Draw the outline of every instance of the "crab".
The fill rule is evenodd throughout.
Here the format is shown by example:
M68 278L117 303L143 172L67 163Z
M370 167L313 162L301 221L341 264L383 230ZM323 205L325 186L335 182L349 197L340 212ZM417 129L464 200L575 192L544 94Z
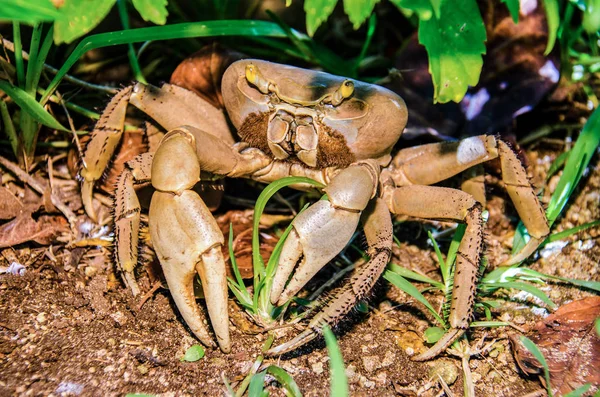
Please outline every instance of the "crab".
M227 114L192 92L168 83L159 88L140 83L122 89L110 102L93 131L81 168L83 206L90 217L95 218L92 196L94 185L102 176L122 136L127 105L132 103L168 131L154 153L145 153L128 162L117 183L114 208L115 251L116 265L134 294L139 291L133 271L136 264L141 207L134 186L151 183L154 188L148 215L150 236L176 306L192 332L207 346L216 346L194 297L193 280L198 273L204 292L208 314L218 345L223 352L231 352L226 269L221 249L225 241L216 221L193 186L208 178L247 178L266 183L288 176L306 176L322 184L327 199L315 202L293 220L293 228L283 246L270 297L273 305L281 305L296 294L323 267L345 247L361 221L367 239L369 260L356 268L344 285L336 290L299 336L268 351L266 355L279 355L296 349L319 335L324 324L335 324L369 293L391 258L393 233L392 214L466 223L466 231L458 249L449 320L450 329L444 337L416 360L427 360L441 353L467 329L472 316L479 266L483 253L482 193L484 189L482 175L475 175L460 189L431 186L489 160L499 158L505 187L532 239L504 265L514 264L530 256L549 233L548 221L520 160L508 144L496 136L479 135L456 142L434 143L392 152L407 122L407 107L401 97L382 87L321 72L246 58L231 64L222 77L221 92ZM309 189L308 185L300 184L296 188ZM232 132L228 119L238 133Z

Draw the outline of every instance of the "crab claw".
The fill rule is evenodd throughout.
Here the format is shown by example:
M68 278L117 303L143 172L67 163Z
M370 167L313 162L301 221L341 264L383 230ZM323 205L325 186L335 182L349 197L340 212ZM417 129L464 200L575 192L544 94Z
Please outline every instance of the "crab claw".
M320 200L296 217L293 223L293 228L284 244L280 258L279 268L274 278L271 294L271 302L278 305L282 305L298 292L314 275L342 250L349 241L357 227L360 217L360 213L337 209L330 201ZM300 258L302 258L292 278L284 290L285 285Z
M200 276L209 317L220 348L224 352L230 352L231 346L229 333L227 280L225 263L220 249L224 243L224 237L210 211L197 193L191 189L199 179L200 167L196 155L193 136L184 131L172 131L164 137L152 163L152 185L158 190L153 194L149 211L149 229L153 244L175 303L186 323L192 331L205 345L214 346L195 299L193 288L193 281L196 274Z
M356 164L340 172L325 189L329 200L320 200L298 215L293 222L293 228L283 246L278 269L274 278L270 298L272 303L281 306L293 296L324 266L332 259L347 245L356 229L362 212L373 195L375 176L371 167L366 164ZM299 260L300 261L291 280L287 283Z

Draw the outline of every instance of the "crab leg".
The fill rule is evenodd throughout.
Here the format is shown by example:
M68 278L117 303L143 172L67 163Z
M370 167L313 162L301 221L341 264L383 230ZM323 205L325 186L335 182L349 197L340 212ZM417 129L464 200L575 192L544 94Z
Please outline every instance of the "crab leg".
M82 181L81 194L82 192L82 201L86 212L91 219L96 220L96 213L92 203L93 190L95 182L101 178L116 148L120 142L123 133L125 116L127 107L133 87L130 86L123 89L116 95L112 99L102 114L93 131L82 160L82 167L80 174Z
M154 157L152 164L152 184L157 191L153 195L149 212L149 229L153 244L174 300L184 320L193 332L205 345L214 346L195 300L193 289L193 281L196 274L200 276L205 296L208 312L219 346L223 352L229 352L231 348L228 323L226 268L221 250L224 238L214 218L198 194L191 189L199 181L200 163L197 156L194 136L182 128L166 134Z
M483 238L482 207L472 196L464 192L450 188L423 186L406 186L385 191L384 198L393 213L428 219L436 219L451 220L466 223L466 230L458 249L453 286L449 319L451 331L428 351L414 359L418 361L423 361L434 357L442 352L468 328L472 315L480 262L483 251Z
M150 182L153 153L145 153L126 163L126 167L118 178L115 193L115 211L114 215L115 245L115 257L117 268L121 271L125 283L135 297L140 292L134 275L134 269L138 261L138 246L140 222L140 203L133 185Z
M293 228L282 249L280 262L274 280L270 298L273 304L282 305L298 292L316 273L340 252L348 242L356 229L360 218L360 214L374 194L375 184L377 173L374 168L367 163L359 163L343 170L333 178L332 182L324 189L328 196L328 200L321 200L311 206L296 217L293 222ZM285 285L299 260L300 261L291 280Z
M417 185L430 185L449 178L471 167L486 161L499 157L502 171L502 178L511 199L531 237L526 245L503 265L511 265L519 262L531 255L544 240L549 233L549 228L544 211L527 177L526 170L514 151L503 140L490 136L483 135L465 139L461 141L430 144L402 150L395 156L390 167L390 175L396 186Z
M363 213L361 219L364 225L364 230L368 245L369 262L356 268L350 277L349 281L337 290L333 292L323 308L310 322L307 329L290 341L266 351L266 356L280 355L292 351L314 339L321 334L323 326L327 324L335 324L351 310L357 302L366 297L377 281L391 257L392 235L393 231L390 213L384 201L380 199L374 199Z
M232 145L234 141L227 122L224 113L194 93L183 88L172 85L166 84L159 88L138 83L120 91L109 103L101 116L94 129L83 158L80 174L82 181L82 199L86 212L92 219L96 221L96 214L92 204L93 189L95 182L101 178L121 139L123 133L125 117L128 104L132 104L144 112L168 131L183 125L190 125L201 126L207 129L212 136L228 145Z

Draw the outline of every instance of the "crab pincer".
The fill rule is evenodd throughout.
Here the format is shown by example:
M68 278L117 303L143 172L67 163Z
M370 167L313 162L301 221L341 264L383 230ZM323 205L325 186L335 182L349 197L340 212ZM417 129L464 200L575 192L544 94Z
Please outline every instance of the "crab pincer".
M193 284L196 273L200 276L209 316L220 348L224 352L229 352L231 348L228 324L227 289L226 269L221 250L224 238L213 216L198 194L190 189L199 181L200 167L196 152L194 137L184 130L175 130L165 136L153 158L151 182L156 191L153 195L149 211L149 230L166 279L177 307L185 321L192 331L205 345L214 346L195 300Z

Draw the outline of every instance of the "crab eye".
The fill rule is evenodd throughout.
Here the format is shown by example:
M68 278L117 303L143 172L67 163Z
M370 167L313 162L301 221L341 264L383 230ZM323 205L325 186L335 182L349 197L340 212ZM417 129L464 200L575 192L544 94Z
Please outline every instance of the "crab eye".
M256 68L253 64L247 64L245 70L245 75L248 82L252 84L256 85L256 82L258 75Z
M354 92L354 86L353 82L349 80L345 80L340 88L340 93L343 98L347 98L351 96Z

